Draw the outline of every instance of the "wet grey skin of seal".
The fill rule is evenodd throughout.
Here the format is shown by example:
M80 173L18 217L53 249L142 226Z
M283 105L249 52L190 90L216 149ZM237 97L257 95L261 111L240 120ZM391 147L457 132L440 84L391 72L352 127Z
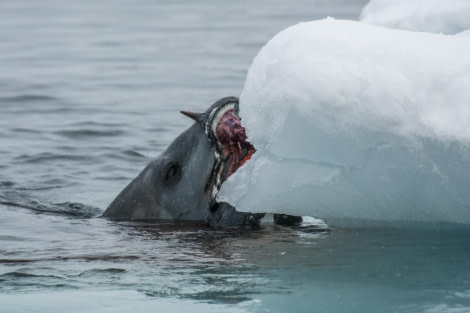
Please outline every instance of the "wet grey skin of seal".
M202 113L197 113L185 111L180 112L196 121L190 127L176 138L161 155L152 160L142 171L138 176L125 187L108 207L102 216L111 220L190 222L207 224L215 228L223 228L233 226L243 226L258 227L265 213L248 213L236 211L234 207L227 203L217 203L216 196L224 180L246 162L256 150L246 139L245 131L240 123L238 98L232 97L225 97L214 103L209 109ZM274 222L289 225L296 225L302 223L302 218L288 215L274 215Z

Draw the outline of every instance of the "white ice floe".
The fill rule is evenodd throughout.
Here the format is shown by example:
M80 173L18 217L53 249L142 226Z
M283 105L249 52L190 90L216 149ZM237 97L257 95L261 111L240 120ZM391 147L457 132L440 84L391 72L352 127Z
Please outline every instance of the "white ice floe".
M360 15L360 20L367 23L388 27L416 31L421 31L448 34L455 34L462 31L470 29L470 1L466 0L375 0L371 0L363 9Z
M240 101L241 115L250 140L259 151L223 185L219 197L237 207L240 211L282 213L313 216L326 220L330 225L350 219L365 219L375 221L418 221L470 223L470 36L450 36L390 29L352 21L329 19L294 25L276 35L258 54L250 67Z

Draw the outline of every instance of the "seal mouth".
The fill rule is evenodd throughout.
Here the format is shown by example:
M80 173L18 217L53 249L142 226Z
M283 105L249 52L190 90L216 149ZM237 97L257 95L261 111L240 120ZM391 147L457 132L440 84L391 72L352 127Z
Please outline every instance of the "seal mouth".
M211 127L212 133L217 140L220 156L220 157L224 162L224 171L223 180L227 179L231 175L247 161L249 160L256 151L254 147L247 139L245 128L241 124L241 120L236 111L234 106L226 105L223 109L219 111L211 123Z
M247 140L245 129L241 124L241 119L238 115L238 102L228 102L216 108L211 112L207 120L206 129L209 139L215 143L216 148L215 161L212 173L205 188L210 189L212 186L211 195L212 200L215 200L223 182L247 161L249 160L256 151L255 147Z

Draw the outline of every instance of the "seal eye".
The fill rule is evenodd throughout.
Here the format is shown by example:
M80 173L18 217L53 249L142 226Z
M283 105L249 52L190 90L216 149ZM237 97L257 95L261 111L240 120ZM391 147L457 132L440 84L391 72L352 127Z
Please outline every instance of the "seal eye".
M166 176L166 180L168 180L178 175L179 170L178 166L174 165L172 165L168 170Z
M166 171L164 172L164 176L165 182L170 183L175 183L180 180L181 176L181 168L179 164L175 162L170 162L166 167Z

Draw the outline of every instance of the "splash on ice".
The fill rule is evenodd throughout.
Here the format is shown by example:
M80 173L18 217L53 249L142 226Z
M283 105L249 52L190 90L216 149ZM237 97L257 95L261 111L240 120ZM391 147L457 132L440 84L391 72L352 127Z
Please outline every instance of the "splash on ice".
M331 225L347 220L360 219L375 221L418 221L470 223L470 87L470 36L453 36L388 29L352 21L329 19L295 25L276 35L258 54L250 67L241 98L241 115L249 137L258 150L252 159L223 185L220 198L236 206L238 210L309 215L323 219Z

